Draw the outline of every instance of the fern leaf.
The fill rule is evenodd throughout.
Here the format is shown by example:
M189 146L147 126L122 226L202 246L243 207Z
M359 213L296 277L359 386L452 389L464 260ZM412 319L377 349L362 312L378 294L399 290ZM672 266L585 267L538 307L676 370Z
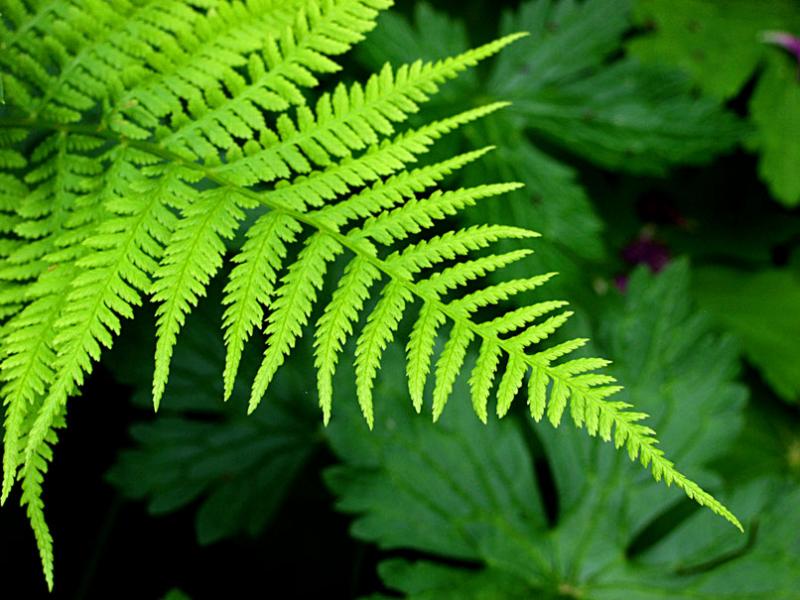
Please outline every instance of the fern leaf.
M266 330L268 341L263 360L255 379L251 393L248 411L252 412L258 405L274 375L282 364L293 346L302 329L308 321L317 292L322 286L327 265L342 249L341 245L332 238L322 233L317 233L311 237L295 262L291 265L282 285L278 288Z
M420 286L425 290L438 295L465 285L524 258L532 252L526 249L522 249L502 254L464 261L446 269L434 273L426 280L420 282Z
M484 341L481 345L479 354L469 380L473 408L483 423L487 422L488 417L487 404L496 373L497 368L502 352L500 345L489 341Z
M381 298L371 314L357 342L355 358L356 381L358 402L369 427L374 427L374 416L372 398L373 382L377 372L382 354L386 347L393 337L406 305L412 296L408 289L401 283L393 281L384 287Z
M260 110L285 111L291 104L304 106L305 99L299 88L316 86L318 81L315 75L334 72L339 69L338 65L327 57L342 54L361 39L364 33L372 28L376 14L376 8L386 8L387 2L365 2L361 0L351 0L310 5L299 10L292 27L287 28L279 39L269 38L265 41L263 57L256 53L250 55L248 65L249 82L245 83L239 78L229 78L224 82L232 97L228 98L221 92L212 95L206 106L195 110L193 118L161 140L163 146L173 151L212 161L220 151L228 152L238 150L234 137L249 140L266 131L266 124Z
M545 369L535 366L529 379L528 401L531 415L536 422L541 421L545 411L547 400L547 387L549 382L549 378ZM592 435L596 435L596 427L597 421L593 419L592 424L587 423L587 428ZM594 417L598 413L593 413Z
M501 239L519 239L535 237L537 234L521 228L497 225L487 225L483 226L475 226L433 237L409 247L398 255L392 257L387 261L390 267L406 269L411 272L417 272L425 268L429 268L441 262L454 259L484 248Z
M317 370L319 401L323 414L323 420L327 424L330 420L333 393L332 380L341 350L347 337L353 333L353 327L368 295L370 287L380 276L379 271L365 259L355 258L350 262L331 299L317 325L315 344L315 366Z
M333 95L325 94L318 101L315 114L303 106L298 112L297 123L283 113L276 123L277 133L265 129L260 144L262 148L240 158L234 157L228 163L212 168L211 173L242 186L288 177L293 173L306 173L312 170L312 163L324 168L337 158L349 157L352 152L364 149L368 140L391 134L394 130L393 122L400 122L417 110L417 103L423 102L438 89L439 85L485 57L495 53L521 36L511 35L456 57L434 63L419 62L402 66L395 71L388 65L378 74L369 79L364 88L355 83L349 92L341 85Z
M223 319L227 352L224 376L225 398L230 398L245 342L249 339L256 325L263 321L263 306L274 293L274 285L283 260L287 253L287 245L294 241L301 228L299 223L287 215L274 211L262 216L247 232L247 239L241 251L234 260L237 264L232 271L223 302L227 305Z
M438 420L444 409L446 402L450 395L456 378L461 369L465 358L468 345L475 335L463 322L456 322L436 366L436 383L433 394L433 421Z
M55 324L65 303L70 277L62 269L53 272L38 285L49 292L29 304L13 321L4 333L2 349L3 360L0 366L4 383L2 393L7 409L5 421L2 494L0 502L4 503L14 482L21 459L20 452L24 445L25 423L32 411L34 401L44 394L53 377L52 365L56 356L51 348L55 333Z
M184 209L182 219L178 222L166 248L162 262L155 275L152 298L160 303L157 312L158 319L156 359L153 387L154 406L158 407L168 376L170 359L178 333L184 322L186 314L205 293L205 289L211 278L222 264L222 258L225 248L223 240L231 238L235 234L239 223L244 217L243 207L252 207L251 201L236 190L220 188L207 193Z
M433 353L437 329L445 320L445 316L431 303L425 301L418 318L413 328L406 348L407 352L407 371L410 396L415 409L418 413L422 410L424 386L430 369L431 357Z

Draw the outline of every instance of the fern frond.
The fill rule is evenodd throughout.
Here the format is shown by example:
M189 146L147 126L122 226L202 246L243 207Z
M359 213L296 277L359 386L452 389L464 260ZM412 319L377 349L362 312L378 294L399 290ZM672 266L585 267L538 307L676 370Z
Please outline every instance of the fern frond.
M349 90L343 85L338 86L334 93L321 95L314 111L304 106L299 107L295 120L284 113L276 120L276 132L265 128L259 141L260 148L254 148L242 156L232 156L223 164L209 169L212 174L239 185L251 185L258 182L264 183L312 171L312 165L324 168L336 160L348 157L355 151L360 151L383 136L394 134L394 123L399 123L418 110L418 105L436 92L441 84L484 58L493 54L521 36L511 35L450 59L433 63L418 62L402 66L395 70L387 64L381 72L368 80L365 86L353 84Z
M403 315L419 308L407 347L409 391L415 408L421 411L430 366L434 364L433 418L441 416L469 346L481 346L470 380L472 401L479 418L487 420L488 399L497 382L497 413L505 415L529 372L531 414L558 424L568 408L575 424L622 447L655 474L734 522L729 512L677 471L656 446L655 436L626 404L607 400L617 389L607 377L593 373L604 361L558 361L584 343L581 339L543 350L530 348L552 335L569 315L559 302L545 302L500 314L501 304L512 296L544 284L552 274L482 286L482 278L525 257L529 250L472 256L498 241L533 238L535 233L505 224L447 229L449 219L467 207L515 190L517 183L492 184L453 190L441 189L444 178L488 152L484 148L425 166L410 167L444 134L506 106L495 102L407 131L402 125L442 84L521 37L514 34L445 60L386 67L363 83L338 84L312 104L310 91L324 76L337 70L337 58L365 35L389 0L166 0L6 2L0 24L0 71L8 102L0 115L0 346L1 391L6 411L3 500L19 477L48 578L52 577L52 543L42 516L41 481L70 397L75 394L122 324L149 295L158 306L153 399L157 408L167 382L173 348L186 318L222 266L231 241L245 222L249 224L225 289L223 326L226 345L225 394L230 396L244 346L266 319L264 356L251 390L250 412L258 405L320 303L321 316L314 327L319 402L325 423L331 418L334 374L348 338L355 337L357 398L369 427L374 425L372 393L383 350L398 333ZM330 265L339 254L347 265L330 298L322 294ZM440 355L434 358L437 333L449 326L449 336ZM366 300L379 284L382 294L374 305Z
M34 408L34 402L44 394L54 375L53 368L55 357L52 345L55 334L55 324L65 306L66 292L72 277L63 269L57 269L41 279L34 289L41 295L28 304L11 322L4 332L0 370L3 382L2 394L6 408L4 443L2 493L0 503L5 502L16 478L18 467L22 464L21 453L27 431L25 425Z
M342 250L341 245L334 239L324 233L316 233L309 239L297 260L291 265L282 285L277 291L266 332L269 337L263 360L254 381L248 411L252 412L257 406L264 394L270 382L292 348L302 329L308 321L317 292L322 286L327 263L334 259Z
M42 499L42 486L47 467L48 461L52 459L52 451L51 447L46 447L26 464L21 477L21 483L22 493L21 502L26 508L26 512L33 531L48 589L52 590L54 565L53 550L53 540L44 515L44 503ZM49 441L56 442L55 437Z
M222 259L225 249L224 240L232 238L245 214L244 209L253 207L254 202L236 189L221 187L203 193L192 202L186 205L164 252L164 257L156 273L152 292L154 300L160 303L157 312L157 345L155 358L156 362L153 385L154 405L158 406L168 378L169 364L178 333L189 311L204 294L211 278L222 265Z
M333 393L332 380L344 342L353 331L353 326L368 296L370 287L380 276L380 272L364 258L356 258L350 262L331 299L317 325L315 344L315 366L317 370L319 403L323 413L324 423L328 423L330 419Z
M234 260L237 264L232 270L224 301L227 306L223 319L227 352L224 376L225 398L230 398L245 342L250 338L254 329L263 319L263 307L273 295L275 282L287 253L287 245L292 243L301 230L300 224L289 216L274 210L262 216L247 232L247 240Z

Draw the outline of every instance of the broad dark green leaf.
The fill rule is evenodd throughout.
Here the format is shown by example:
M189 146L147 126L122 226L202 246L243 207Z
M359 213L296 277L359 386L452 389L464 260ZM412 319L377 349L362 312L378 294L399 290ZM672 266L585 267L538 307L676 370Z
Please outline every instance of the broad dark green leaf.
M383 548L422 551L423 557L389 561L380 568L385 585L415 600L439 598L494 599L575 597L593 600L647 600L792 598L800 581L800 558L795 537L784 535L782 520L796 529L800 516L789 508L800 499L800 489L786 491L782 485L761 479L728 494L729 501L750 526L748 538L700 511L685 518L687 507L678 494L669 493L643 478L635 466L600 442L545 426L535 428L538 445L527 430L510 419L481 426L470 412L462 381L461 403L455 397L435 427L388 399L376 408L376 431L364 436L345 419L329 428L330 443L345 465L328 470L327 480L340 499L338 508L355 516L352 533ZM734 381L737 374L736 347L728 340L711 335L708 323L691 311L687 266L679 263L657 277L636 272L623 305L605 315L601 341L618 358L616 375L626 384L628 397L653 415L651 422L662 432L664 445L680 466L704 483L718 488L720 480L707 466L723 456L741 428L745 390ZM553 520L549 520L535 466L546 463L551 467L557 491ZM453 566L452 559L465 561L463 567ZM391 383L382 393L391 396Z
M695 293L701 306L709 311L726 327L739 336L746 356L763 374L766 380L779 395L789 401L797 402L800 398L800 372L797 359L800 354L800 275L790 269L749 272L719 267L708 267L698 272L694 286Z
M224 365L225 349L218 328L219 316L204 303L188 324L177 345L174 360L174 375L170 381L158 416L130 428L136 446L122 452L108 478L127 497L147 500L149 511L155 514L174 511L200 500L196 516L197 537L200 543L209 543L240 533L259 534L278 507L286 492L319 443L319 418L308 393L308 383L303 372L293 371L276 384L274 395L249 417L245 412L249 390L246 385L237 385L229 402L224 404L221 374ZM146 346L138 341L140 332L119 341L126 363L117 363L113 356L109 362L122 380L134 385L138 403L149 410L151 374L145 369L130 369L133 364L149 364L146 357L141 362L130 360L137 347ZM248 382L259 366L259 353L257 347L249 347L243 357L241 382Z
M774 55L770 56L750 103L751 116L757 130L749 141L750 146L761 153L759 168L760 176L768 183L772 194L786 206L797 206L800 202L800 82L797 63L787 56L781 56L774 50Z
M763 42L763 32L771 30L791 30L800 25L800 10L793 0L655 0L636 0L636 21L649 29L647 33L634 39L629 46L633 54L647 61L674 64L687 71L702 90L721 99L727 99L736 95L752 75L767 50Z

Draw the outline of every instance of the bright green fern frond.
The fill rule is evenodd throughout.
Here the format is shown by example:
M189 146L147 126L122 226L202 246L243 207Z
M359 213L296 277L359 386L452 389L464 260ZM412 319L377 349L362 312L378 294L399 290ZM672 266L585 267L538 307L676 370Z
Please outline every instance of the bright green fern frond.
M476 202L496 202L519 185L505 182L452 190L444 185L449 175L484 156L487 147L421 166L415 163L445 134L506 106L493 102L411 130L404 123L441 85L521 37L514 34L449 59L386 67L362 83L333 83L330 92L315 96L312 89L338 69L337 58L363 38L389 0L117 0L19 1L4 3L0 29L0 72L7 103L0 108L0 392L5 408L3 501L18 478L50 583L53 547L42 515L41 482L68 404L123 324L149 296L158 307L153 398L157 407L167 382L174 345L185 320L231 253L232 265L225 288L223 326L227 355L223 378L226 398L232 392L245 346L259 327L266 336L263 358L251 390L250 411L257 406L306 327L313 329L319 402L325 423L331 418L334 374L349 340L354 342L358 402L370 428L374 425L373 390L385 347L402 332L401 319L407 313L415 318L406 346L408 385L414 408L421 411L432 370L432 417L441 416L469 348L480 347L469 382L475 411L485 422L493 389L498 415L506 413L528 377L531 415L558 424L567 410L577 426L621 446L659 477L736 523L730 513L676 470L663 454L640 414L608 398L618 389L608 377L595 372L605 361L567 358L584 340L568 341L546 350L534 345L550 337L568 317L561 302L543 302L503 313L504 300L545 283L551 274L485 285L484 278L528 255L527 248L493 254L491 244L538 235L518 227L491 223L460 229L452 218ZM232 240L245 228L241 249ZM447 336L437 357L437 339Z
M221 266L225 247L224 240L232 238L245 215L244 209L253 207L253 201L233 188L220 187L202 194L191 203L187 203L164 252L164 259L155 274L155 283L153 287L153 299L160 303L157 312L158 319L156 361L153 387L154 403L157 408L167 380L171 355L179 331L189 310L196 305L198 298L203 296L210 279Z
M328 423L330 418L333 394L332 380L343 345L348 336L352 334L354 325L369 294L370 287L380 276L378 269L364 258L358 257L350 262L331 299L317 325L315 344L315 366L317 370L319 402L323 413L324 423Z
M277 290L266 332L269 337L265 355L254 382L249 404L249 413L256 409L270 382L292 348L302 329L308 321L317 292L322 286L327 264L342 251L341 245L332 237L320 232L310 237L297 259L290 267L281 287Z
M406 305L412 298L410 292L401 282L393 281L384 287L381 297L374 310L370 315L364 328L357 341L355 362L357 393L358 401L364 416L370 428L374 427L374 418L372 397L373 383L379 367L381 357L388 343L392 340Z
M425 101L438 90L439 85L486 57L493 54L521 36L512 35L450 59L431 63L418 62L394 69L387 64L380 73L371 77L363 87L356 83L348 90L343 84L337 87L335 92L321 96L314 111L304 106L299 108L295 120L284 113L276 120L275 131L265 128L259 141L260 148L247 149L242 157L232 156L222 165L211 168L211 173L239 185L251 185L257 182L270 182L280 178L288 178L294 173L307 173L315 167L326 167L338 159L349 157L353 152L362 150L383 137L395 133L395 123L399 123L418 110L418 104Z
M287 253L286 246L294 241L301 229L300 223L287 215L276 210L261 216L247 232L247 239L240 253L233 259L237 264L232 270L224 301L227 306L224 316L225 337L227 352L224 378L226 399L230 397L244 346L252 334L255 327L263 321L264 306L273 297L275 281Z

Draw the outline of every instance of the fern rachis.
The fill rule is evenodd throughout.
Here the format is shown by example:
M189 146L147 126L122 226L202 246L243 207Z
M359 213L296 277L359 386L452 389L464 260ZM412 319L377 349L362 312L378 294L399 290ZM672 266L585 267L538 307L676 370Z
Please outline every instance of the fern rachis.
M0 61L8 105L0 109L0 166L10 194L0 204L3 219L2 320L2 395L6 408L3 501L19 478L50 586L52 582L52 549L42 512L41 483L69 397L76 394L100 354L147 295L157 304L158 325L153 396L157 408L168 378L173 347L186 318L224 262L228 244L251 214L262 213L247 230L226 287L223 326L228 352L224 376L226 395L231 393L242 349L266 316L267 346L250 394L253 411L309 321L334 257L350 261L315 327L315 361L323 420L330 418L333 393L331 380L346 340L357 331L368 296L380 295L356 339L355 362L358 401L368 425L373 426L372 391L383 351L395 336L402 316L412 305L421 309L407 345L409 391L416 410L421 410L426 379L433 371L433 418L440 417L470 344L479 344L480 354L471 376L472 402L479 417L486 421L488 396L497 384L497 415L504 416L528 375L530 414L558 426L567 408L577 426L614 443L666 481L739 526L729 511L676 470L657 447L654 432L639 422L646 416L608 398L618 390L610 377L595 373L606 361L585 358L553 364L584 344L580 339L533 353L529 348L554 333L571 313L565 312L540 320L564 304L548 301L483 320L481 312L546 282L550 275L514 280L462 292L489 273L525 257L527 250L469 258L500 240L530 238L537 234L515 227L485 224L431 236L428 230L464 208L516 189L517 184L497 184L445 191L437 188L445 176L479 158L488 148L408 170L443 134L505 106L493 103L405 132L397 129L443 83L519 38L514 34L447 60L385 68L362 84L339 85L310 105L307 90L338 68L334 59L362 38L387 0L255 0L245 5L218 1L153 3L135 0L111 5L100 0L62 0L59 12L33 1L8 3L0 31L5 49ZM443 350L434 362L435 337L450 328Z

